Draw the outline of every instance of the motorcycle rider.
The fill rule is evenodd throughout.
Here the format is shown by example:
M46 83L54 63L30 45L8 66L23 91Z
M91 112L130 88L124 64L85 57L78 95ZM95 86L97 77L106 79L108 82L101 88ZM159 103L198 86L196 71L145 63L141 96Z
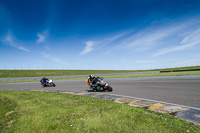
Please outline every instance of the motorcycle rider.
M99 91L97 90L102 91L105 89L101 87L101 83L99 82L102 82L103 85L103 81L101 80L105 79L102 77L98 77L93 75L89 75L88 81L86 83L91 86L89 87L95 91ZM111 89L113 88L109 87L112 88L107 90L109 91L113 91Z
M43 82L41 83L46 83L46 80L49 78L43 77L41 81Z
M89 75L88 82L92 84L93 85L95 85L98 79L99 78L94 75Z

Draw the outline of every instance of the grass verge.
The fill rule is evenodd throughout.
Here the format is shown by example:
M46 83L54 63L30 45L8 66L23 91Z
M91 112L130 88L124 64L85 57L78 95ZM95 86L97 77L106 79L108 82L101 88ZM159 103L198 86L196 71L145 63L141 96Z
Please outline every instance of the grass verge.
M161 73L154 73L138 74L132 74L122 75L118 75L102 76L105 78L119 78L134 77L145 77L160 76L176 76L191 75L200 75L200 71L191 71L187 72L177 72ZM10 83L25 82L34 82L38 81L39 82L38 80L21 80L19 81L0 81L0 83ZM78 78L63 78L53 79L56 80L71 80L82 79L86 79L89 77L82 77Z
M143 70L0 70L0 78L5 78L22 77L39 77L58 76L62 76L77 75L81 75L98 74L103 74L120 73L124 73L137 72L154 71L163 71L180 70L187 70L196 69L200 69L200 66L193 66L189 67L183 67L175 68L161 69Z
M44 77L53 76L64 76L77 75L81 75L98 74L103 74L120 73L125 73L134 72L138 72L141 70L0 70L0 78L5 78L22 77L42 77L46 76Z
M116 103L112 101L89 97L82 96L78 96L55 92L43 92L21 91L0 91L0 119L0 132L68 132L118 132L153 133L176 133L185 132L196 133L200 131L200 126L192 124L169 115L151 111L141 108L137 108L122 104Z
M162 73L151 73L141 74L137 74L123 75L117 75L107 76L103 76L106 78L118 78L133 77L146 77L161 76L176 76L191 75L200 75L200 71L191 71L189 72L176 72Z

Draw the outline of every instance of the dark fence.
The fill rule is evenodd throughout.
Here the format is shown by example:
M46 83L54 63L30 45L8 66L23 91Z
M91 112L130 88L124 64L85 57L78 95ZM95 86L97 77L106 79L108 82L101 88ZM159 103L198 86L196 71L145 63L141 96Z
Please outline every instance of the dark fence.
M171 69L173 70L161 71L160 72L160 73L169 72L178 72L191 71L200 71L200 69L195 69L183 70L175 70Z

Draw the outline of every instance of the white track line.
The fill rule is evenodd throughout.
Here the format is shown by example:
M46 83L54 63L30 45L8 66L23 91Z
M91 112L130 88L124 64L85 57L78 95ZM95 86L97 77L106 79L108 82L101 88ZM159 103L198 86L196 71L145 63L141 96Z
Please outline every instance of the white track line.
M149 101L153 102L166 104L169 105L178 106L191 109L200 110L200 108L199 108L188 106L176 104L164 102L163 101L159 101L147 99L135 97L127 96L115 94L107 94L110 95L119 96L123 97L136 99L141 100ZM106 94L104 93L99 93L102 94Z

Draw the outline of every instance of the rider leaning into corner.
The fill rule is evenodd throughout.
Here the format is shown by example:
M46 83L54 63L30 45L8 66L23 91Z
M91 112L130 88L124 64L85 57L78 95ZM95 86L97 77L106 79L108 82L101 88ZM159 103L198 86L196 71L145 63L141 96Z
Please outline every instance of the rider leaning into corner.
M93 75L89 75L88 79L88 83L93 84L93 85L96 84L96 83L98 79L99 78Z
M45 83L48 78L44 77L41 79L42 83Z
M95 91L100 90L101 91L105 90L112 91L112 87L110 86L105 82L103 81L103 77L97 77L93 75L89 75L88 80L84 81L90 86L90 89L93 89ZM102 83L104 82L104 84Z

